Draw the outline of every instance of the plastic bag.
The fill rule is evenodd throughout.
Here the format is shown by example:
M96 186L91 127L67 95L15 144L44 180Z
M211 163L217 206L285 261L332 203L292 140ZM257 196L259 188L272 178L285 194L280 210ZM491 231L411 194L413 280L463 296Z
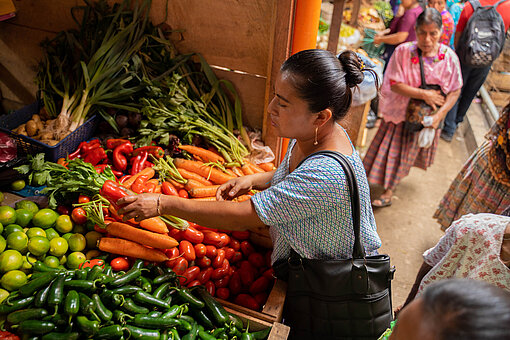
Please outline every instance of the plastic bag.
M432 128L423 128L420 132L418 138L418 143L419 147L424 148L428 148L432 145L435 135L436 130Z
M372 73L367 71L363 71L364 79L362 83L352 89L353 96L352 101L352 106L357 106L362 105L371 100L375 98L377 94L377 89L375 85L375 77ZM382 83L383 65L375 64L371 59L360 53L357 53L365 65L365 67L374 70L378 78L378 83L380 87Z
M247 132L250 139L252 151L249 158L251 162L255 164L259 164L264 163L271 162L275 159L275 155L269 146L265 146L263 142L261 137L262 135L261 131L254 131L252 130Z

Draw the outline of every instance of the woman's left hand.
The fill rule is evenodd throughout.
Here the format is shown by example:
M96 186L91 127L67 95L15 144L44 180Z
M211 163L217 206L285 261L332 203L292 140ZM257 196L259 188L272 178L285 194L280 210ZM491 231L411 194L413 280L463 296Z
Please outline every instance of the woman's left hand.
M433 121L431 127L435 129L437 129L439 126L442 120L442 115L438 112L434 113L436 114L429 116L433 118ZM423 125L423 120L422 123Z
M119 215L123 215L124 222L133 218L138 222L145 219L153 217L158 216L157 207L159 194L144 193L134 196L127 196L122 198L117 201L117 204L123 207L118 210Z

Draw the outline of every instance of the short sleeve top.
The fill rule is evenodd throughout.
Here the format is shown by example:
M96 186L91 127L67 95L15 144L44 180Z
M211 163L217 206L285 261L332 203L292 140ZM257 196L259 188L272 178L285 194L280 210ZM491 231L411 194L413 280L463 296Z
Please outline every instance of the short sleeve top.
M269 188L253 196L252 201L259 217L265 224L270 226L270 232L273 242L272 263L289 256L291 247L304 258L325 259L351 258L354 241L350 198L344 171L338 162L331 157L320 155L310 157L291 173L289 173L289 159L296 140L292 140L286 155L274 175ZM361 240L367 254L373 254L382 245L376 230L376 225L370 201L369 186L360 156L355 150L352 155L347 157L354 169L359 188L361 211Z

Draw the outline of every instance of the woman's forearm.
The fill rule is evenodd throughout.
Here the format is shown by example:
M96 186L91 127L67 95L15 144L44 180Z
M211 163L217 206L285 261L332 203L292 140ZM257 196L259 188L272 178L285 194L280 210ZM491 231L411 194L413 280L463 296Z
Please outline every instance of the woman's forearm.
M409 34L408 32L396 32L396 33L385 35L380 37L379 40L382 43L384 43L392 45L397 45L403 43L407 38Z
M423 278L432 268L432 267L425 262L423 262L421 267L420 268L415 281L409 294L403 306L404 307L411 302L415 297L418 291L420 285Z
M391 91L392 91L401 95L411 98L424 100L424 90L419 88L413 87L409 85L402 83L398 83L391 85Z
M252 176L252 185L254 189L258 190L262 190L267 189L270 185L272 179L276 170L271 170L273 171L263 173L259 173L251 175L249 176Z
M445 118L447 114L450 110L455 104L460 94L461 90L462 89L458 89L458 90L448 93L445 99L445 103L439 108L436 114L441 118L441 120Z
M243 230L266 225L260 220L250 199L240 203L229 201L221 201L211 202L185 199L178 197L166 195L160 196L160 209L161 215L172 215L198 224L205 227L233 230Z

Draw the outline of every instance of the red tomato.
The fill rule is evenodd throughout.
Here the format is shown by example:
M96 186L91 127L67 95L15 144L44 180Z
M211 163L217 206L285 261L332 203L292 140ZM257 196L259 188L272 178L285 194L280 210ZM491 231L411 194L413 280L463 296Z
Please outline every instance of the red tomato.
M250 235L250 231L233 231L231 236L239 240L245 240L249 239Z
M226 276L229 272L229 270L224 268L217 268L216 270L215 268L211 275L211 279L216 280L218 280Z
M227 246L230 242L230 237L225 233L219 233L220 241L217 246L219 248L221 248Z
M219 245L222 241L219 234L215 232L208 232L204 231L204 238L203 243L207 245L213 245L216 247L218 247L218 243Z
M191 283L192 281L196 279L200 272L200 268L197 266L194 266L187 268L179 279L181 285L183 285L187 283Z
M267 302L268 294L266 292L261 292L263 293L256 294L254 297L255 301L260 305L258 306L262 306Z
M194 246L195 253L197 258L200 258L206 256L207 249L205 245L200 243Z
M170 259L164 263L168 268L172 268L175 264L176 260L179 256L180 255L179 250L177 247L173 247L175 248L165 249L164 252L167 256Z
M265 265L265 260L262 254L255 252L253 253L252 253L248 256L248 260L254 267L259 268L264 267Z
M206 289L212 296L215 296L215 286L213 282L212 281L208 281L204 284Z
M76 207L78 208L74 208L71 215L72 220L77 224L85 224L87 221L87 215L84 209L80 207Z
M261 276L251 284L249 290L250 292L253 296L259 293L265 292L269 287L270 281L266 278L267 277Z
M275 279L274 275L274 271L272 267L268 269L263 273L263 276L272 281Z
M69 215L71 212L70 208L64 205L59 205L57 208L57 212L61 215Z
M87 203L90 202L90 198L88 196L84 195L79 195L78 202L79 204L83 203Z
M181 257L180 257L178 258L177 258L175 263L172 269L177 275L181 275L185 272L188 267L188 262L185 258Z
M272 251L273 250L268 250L265 254L264 256L266 264L267 267L271 267L272 263L271 259Z
M239 273L241 277L241 281L245 287L250 287L254 280L256 275L256 271L251 264L247 261L243 261L239 270Z
M211 275L214 270L212 267L209 267L204 270L203 270L198 274L197 279L201 284L204 284L211 279Z
M199 266L199 267L203 269L206 268L210 267L212 263L211 259L210 259L206 256L204 256L204 257L196 259L195 262L195 264Z
M179 197L184 198L189 198L188 192L186 190L182 189L181 188L178 192Z
M241 252L242 252L244 256L248 257L251 253L255 252L255 251L252 245L247 241L243 241L242 243L241 241Z
M219 299L227 300L229 298L230 294L230 292L228 288L221 287L216 290L216 297L221 298Z
M232 295L236 295L240 293L242 288L241 278L239 273L238 272L234 272L230 278L229 285L230 290L232 294Z
M191 282L186 286L189 288L201 285L201 283L197 280L195 280Z
M235 298L234 303L253 310L257 310L259 309L259 305L255 299L251 296L247 294L240 294Z
M214 246L210 245L206 245L206 256L210 258L215 258L217 255L217 248Z
M226 276L222 278L214 281L216 289L217 288L224 288L228 287L229 282L230 278L229 276Z
M182 231L179 230L174 228L170 228L168 235L172 237L178 241L181 241L183 238Z
M213 267L216 268L220 268L223 264L224 259L225 261L225 251L221 249L218 249L217 252L217 256L213 259L212 264Z
M123 257L118 257L114 259L110 262L110 266L111 265L113 271L127 271L130 267L130 265L127 259Z
M194 244L202 243L204 239L204 233L195 229L195 228L190 225L185 231L182 231L182 235L184 239L189 241Z
M225 270L230 270L230 264L228 260L229 259L224 259L223 263L221 267L222 268L227 269Z
M94 226L94 230L100 233L105 234L107 233L107 230L104 228L102 228L96 224Z
M234 256L236 251L232 248L226 247L224 247L225 254L225 258L230 261Z
M186 240L182 240L179 245L179 250L180 252L186 260L191 261L195 260L196 258L195 250L193 246L190 242Z
M233 248L235 251L239 251L240 249L240 242L238 240L231 237L229 245L229 247Z
M229 261L232 263L236 263L242 260L243 258L243 256L241 252L237 251L234 254L233 258Z

